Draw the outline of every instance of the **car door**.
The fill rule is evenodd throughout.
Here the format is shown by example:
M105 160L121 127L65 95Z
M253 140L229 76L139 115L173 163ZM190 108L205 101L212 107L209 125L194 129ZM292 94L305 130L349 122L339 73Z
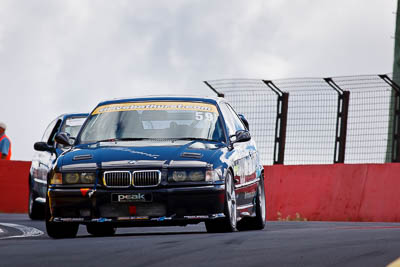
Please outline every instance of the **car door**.
M239 212L247 212L247 209L253 208L253 202L257 188L257 183L256 170L254 162L255 150L254 140L251 140L246 142L234 143L232 151L232 163L234 172L234 176L237 200L237 205ZM220 107L226 123L228 134L230 136L234 135L239 130L246 130L245 126L231 106L227 103L221 103Z
M52 167L53 162L57 157L56 153L54 153L47 151L35 151L34 161L36 161L35 166L37 166L37 171L34 171L33 174L34 185L39 193L40 197L45 197L46 191L47 180L47 176L49 172ZM49 124L45 131L41 140L43 142L45 142L50 146L54 147L55 145L54 138L59 129L62 122L62 118L58 117Z

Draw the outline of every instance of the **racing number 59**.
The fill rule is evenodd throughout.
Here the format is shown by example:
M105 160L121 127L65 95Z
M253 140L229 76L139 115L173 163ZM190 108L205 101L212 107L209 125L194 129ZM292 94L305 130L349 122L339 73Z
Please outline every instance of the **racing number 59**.
M206 119L208 121L212 121L213 119L213 114L208 112L196 112L196 120L202 120Z

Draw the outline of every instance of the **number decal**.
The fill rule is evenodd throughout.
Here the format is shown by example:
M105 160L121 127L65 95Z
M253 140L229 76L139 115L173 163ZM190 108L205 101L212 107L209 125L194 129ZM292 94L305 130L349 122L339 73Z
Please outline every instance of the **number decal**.
M203 120L204 116L203 117L203 112L196 112L196 120Z
M213 114L211 113L207 113L209 112L205 113L205 116L208 121L213 121Z
M208 121L213 121L214 117L215 116L211 113L209 112L196 112L196 120L204 120L204 119Z

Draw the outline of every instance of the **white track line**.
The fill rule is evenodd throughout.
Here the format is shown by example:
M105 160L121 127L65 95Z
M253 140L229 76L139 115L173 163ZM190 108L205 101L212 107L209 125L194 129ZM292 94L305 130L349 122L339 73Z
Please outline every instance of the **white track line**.
M20 235L11 236L1 237L0 240L2 239L19 238L32 237L39 236L44 234L43 232L35 228L22 225L15 224L9 223L0 223L0 225L2 225L8 227L14 228L22 232L22 234Z

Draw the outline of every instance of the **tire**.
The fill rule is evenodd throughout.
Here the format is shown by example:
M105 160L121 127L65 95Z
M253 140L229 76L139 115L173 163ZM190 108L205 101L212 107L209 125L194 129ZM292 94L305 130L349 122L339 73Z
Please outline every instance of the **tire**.
M236 231L237 219L237 209L236 200L235 187L232 173L229 170L225 178L225 199L224 210L225 218L206 221L205 224L207 232L211 233L232 232Z
M258 184L257 190L256 201L256 216L252 218L246 218L242 219L238 225L238 229L241 231L246 230L260 230L264 229L266 220L266 211L265 196L264 183L263 176L262 176Z
M79 224L75 223L55 222L51 222L50 220L51 216L50 211L48 197L46 197L45 214L46 227L46 231L49 237L56 239L67 238L72 238L76 237L79 228Z
M77 234L79 228L79 224L75 223L70 223L56 222L58 223L50 222L46 221L46 229L48 236L55 239L68 238L75 238Z
M92 235L100 237L101 236L112 236L115 234L116 230L116 228L109 224L95 223L91 224L86 225L87 232Z
M45 218L44 213L45 213L44 210L45 209L44 205L35 202L36 195L33 191L31 187L32 186L29 186L29 190L28 207L28 214L30 219L35 220L42 220Z

